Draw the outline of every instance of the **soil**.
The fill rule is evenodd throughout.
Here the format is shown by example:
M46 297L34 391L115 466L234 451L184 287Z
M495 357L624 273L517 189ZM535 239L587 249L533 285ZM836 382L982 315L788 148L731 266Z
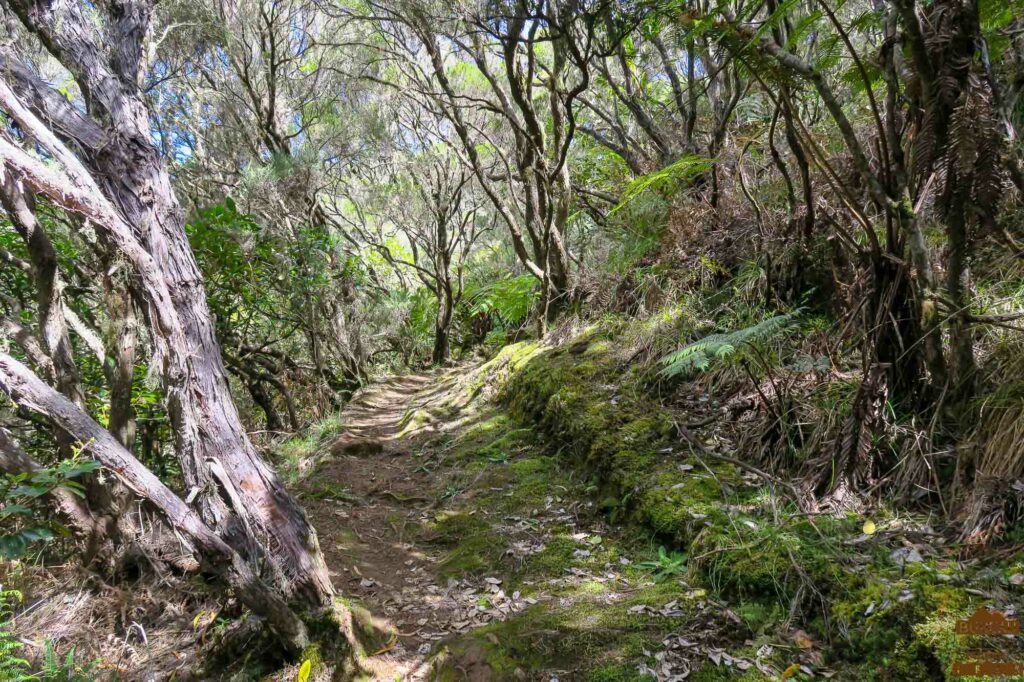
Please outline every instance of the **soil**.
M427 654L432 642L448 635L465 610L474 608L475 599L466 594L466 581L449 581L439 577L436 568L441 552L418 536L417 529L438 504L437 490L444 484L424 460L430 454L423 445L439 431L431 422L411 428L406 422L410 414L423 414L446 393L445 372L436 371L425 374L394 378L367 388L343 410L341 434L328 446L331 456L298 490L317 534L337 591L365 607L375 618L377 627L388 631L373 658L376 665L406 679L425 679Z

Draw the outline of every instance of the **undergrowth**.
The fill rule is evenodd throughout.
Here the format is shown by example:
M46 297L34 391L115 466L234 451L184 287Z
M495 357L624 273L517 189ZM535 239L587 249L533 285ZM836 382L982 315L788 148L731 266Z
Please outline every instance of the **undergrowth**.
M70 647L65 654L59 654L53 641L45 640L41 659L37 670L33 671L25 647L16 634L12 605L20 603L22 596L19 592L11 590L0 590L0 682L92 682L98 679L97 667L98 660L82 665L76 661L75 647Z
M867 524L863 512L805 512L775 479L731 462L737 438L714 428L698 435L698 448L677 428L680 417L661 405L650 392L648 369L628 362L651 319L632 322L611 319L586 326L553 347L510 345L485 366L511 419L479 426L479 439L470 431L457 451L470 468L490 471L483 481L492 488L509 487L505 497L469 492L461 496L462 513L439 521L436 530L454 539L445 570L479 574L499 571L527 590L531 577L612 565L621 557L633 559L621 573L648 585L638 594L683 595L705 590L743 623L742 634L757 645L805 637L795 646L796 656L776 655L770 662L780 674L796 662L854 680L922 680L948 677L956 653L964 648L953 633L954 623L980 605L1007 606L1007 595L983 597L968 589L978 573L906 538L919 537L926 520L878 507ZM587 500L604 523L621 524L614 546L605 536L596 550L575 539L553 533L541 552L514 565L493 543L495 519L469 513L473 508L515 513L543 504L537 497L561 486L569 499ZM457 660L474 646L513 672L545 645L531 640L519 645L521 631L573 632L571 615L536 606L538 623L518 624L524 615L452 643L446 651ZM644 655L622 645L630 628L618 622L598 652L584 649L577 654L599 661L582 679L635 679ZM850 380L817 384L813 394L823 410L848 411L858 383ZM693 315L672 318L664 332L695 321ZM649 633L645 646L657 648L665 632ZM696 679L727 679L712 667ZM797 355L775 351L774 367ZM1007 574L997 579L1001 590L1013 590ZM770 323L775 333L792 322L788 319ZM525 442L514 428L533 428ZM743 642L733 643L735 655L742 655ZM818 333L813 324L798 334ZM703 388L706 377L697 377L694 385ZM498 379L494 367L506 371ZM647 355L653 364L661 355Z

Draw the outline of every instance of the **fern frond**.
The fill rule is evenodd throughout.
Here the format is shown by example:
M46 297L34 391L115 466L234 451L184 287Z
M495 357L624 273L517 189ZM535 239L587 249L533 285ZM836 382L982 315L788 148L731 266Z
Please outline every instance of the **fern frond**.
M664 366L658 374L667 378L698 371L706 371L715 360L723 360L735 354L741 346L765 342L780 335L791 326L804 310L800 308L792 312L768 318L757 324L727 333L715 333L689 344L663 357L660 362Z
M622 209L648 190L663 191L671 191L679 185L693 180L710 169L714 163L714 159L695 155L688 155L667 166L651 173L639 177L630 182L623 193L619 204L612 209L612 214Z

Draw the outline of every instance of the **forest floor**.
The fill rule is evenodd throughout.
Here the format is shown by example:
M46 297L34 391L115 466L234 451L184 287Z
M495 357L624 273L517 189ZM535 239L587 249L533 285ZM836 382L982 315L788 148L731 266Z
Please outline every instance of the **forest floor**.
M390 379L361 391L342 413L337 435L325 437L308 460L301 462L296 490L316 530L336 588L370 627L367 667L372 679L545 680L600 679L633 681L658 668L659 679L680 679L705 665L778 674L757 655L729 655L745 643L737 634L738 615L682 580L685 568L669 554L661 557L650 535L637 536L610 524L592 500L593 492L560 462L544 438L510 420L503 409L466 388L482 371L478 364L458 368ZM293 680L297 668L287 668L277 679Z
M431 641L450 634L456 621L475 607L475 600L462 598L462 589L453 589L434 569L440 560L439 551L419 538L416 531L436 509L441 476L427 465L421 447L436 430L431 424L405 429L410 410L427 410L446 390L439 373L393 378L366 389L342 412L342 432L328 447L329 458L299 487L300 496L317 533L337 591L387 622L380 624L385 633L372 664L382 678L385 672L414 679L423 675Z
M550 574L534 574L530 590L506 589L502 573L511 557L543 553L554 533L575 538L581 548L573 550L579 559L589 557L594 538L607 536L609 529L588 514L585 522L578 513L586 502L545 495L544 509L506 507L499 519L496 509L474 507L482 492L506 494L504 487L492 488L487 466L507 466L515 456L499 452L482 468L466 467L462 440L477 427L503 417L496 408L480 414L478 401L460 400L460 378L478 368L462 368L393 378L365 389L342 413L339 434L320 455L323 459L297 489L321 543L337 591L367 611L380 635L366 664L375 679L425 680L437 676L435 643L509 618L532 606L552 600L592 578L589 571L554 565ZM501 672L492 670L480 652L469 651L452 664L460 679L503 679ZM472 542L484 522L493 533L490 547L478 554ZM554 666L545 680L572 673L571 669ZM622 590L630 589L620 574L610 574L601 581L622 581ZM622 597L610 590L601 597L611 605ZM530 670L529 679L537 678L538 670ZM512 671L520 679L527 671ZM559 480L551 481L557 493Z
M931 526L932 518L883 508L802 513L779 495L776 478L734 462L741 431L751 424L724 415L745 396L721 397L699 381L685 386L671 406L657 403L622 361L635 354L626 335L600 330L561 344L514 343L488 361L387 380L362 390L340 416L285 444L277 463L310 514L336 586L360 621L369 680L524 680L597 682L856 679L890 681L949 679L950 665L972 645L955 637L956 624L982 604L1011 613L1024 580L1021 557L963 560ZM1024 643L1015 641L994 647L1014 660L1024 657ZM329 661L310 679L332 679ZM296 665L274 676L281 681L295 679Z

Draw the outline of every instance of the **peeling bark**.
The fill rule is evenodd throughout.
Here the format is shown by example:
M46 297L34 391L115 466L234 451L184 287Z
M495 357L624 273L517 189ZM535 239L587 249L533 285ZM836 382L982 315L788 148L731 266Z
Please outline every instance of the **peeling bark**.
M152 503L164 516L170 525L181 533L197 550L207 570L222 577L236 590L238 598L256 614L262 616L292 650L299 651L308 644L308 636L303 623L281 596L259 578L248 563L220 537L191 509L130 453L106 430L94 421L80 408L39 379L25 366L7 354L0 352L0 389L23 408L44 416L88 446L87 452L115 475L133 492ZM4 460L13 459L0 447Z
M252 545L268 547L269 566L280 591L300 603L317 608L331 605L333 590L314 533L300 507L249 442L233 401L202 285L202 277L189 246L180 210L167 172L150 140L148 113L138 85L139 45L148 29L150 2L131 3L130 10L106 22L108 48L116 55L108 62L94 41L92 25L82 6L20 0L9 3L21 20L73 74L89 100L94 127L84 126L86 133L98 125L107 136L101 149L89 149L89 140L80 140L84 155L80 159L22 103L6 83L0 85L0 106L53 155L54 163L46 165L6 139L0 140L0 159L8 172L15 173L36 191L93 222L132 265L148 304L145 311L156 349L154 364L160 368L183 475L194 495L205 525L216 530L238 551L254 560ZM214 475L215 464L224 475Z

